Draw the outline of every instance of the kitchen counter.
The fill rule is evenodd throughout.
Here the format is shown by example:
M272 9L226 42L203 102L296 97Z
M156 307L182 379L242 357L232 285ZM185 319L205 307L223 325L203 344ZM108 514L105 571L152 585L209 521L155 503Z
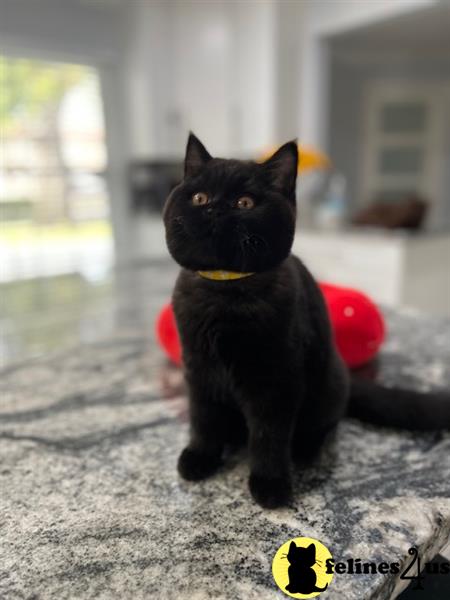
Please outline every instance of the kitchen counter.
M279 546L292 537L305 536L320 540L329 548L336 562L353 557L376 562L410 562L408 548L417 545L423 562L430 559L447 544L450 532L450 435L443 433L418 434L376 429L347 419L340 425L335 442L324 451L317 466L296 474L295 499L289 508L266 512L253 502L247 488L248 467L244 455L240 455L214 477L199 484L183 482L176 473L176 460L187 439L186 401L180 372L167 364L146 328L130 317L126 326L97 341L10 365L2 373L0 409L0 597L10 599L118 598L262 600L287 597L274 585L270 562ZM390 335L380 358L378 376L387 383L425 389L450 388L450 321L411 313L387 312ZM354 600L393 598L408 583L395 575L335 575L324 598ZM166 292L151 293L159 277L149 276L148 298L163 298Z

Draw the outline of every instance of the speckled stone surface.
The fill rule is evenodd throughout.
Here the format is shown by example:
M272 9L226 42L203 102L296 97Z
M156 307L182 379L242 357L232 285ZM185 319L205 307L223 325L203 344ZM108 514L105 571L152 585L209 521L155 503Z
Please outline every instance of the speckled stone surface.
M264 511L253 502L247 488L248 467L242 454L210 480L192 485L179 479L174 465L187 437L186 404L179 371L168 367L145 331L77 347L57 355L12 366L2 373L0 417L0 597L8 599L117 599L264 599L285 597L274 585L270 565L276 549L290 537L307 536L322 540L338 561L357 556L365 561L405 562L409 546L417 545L424 561L435 555L448 541L450 529L450 435L439 433L423 435L380 430L351 421L342 422L334 446L327 447L317 466L297 475L295 501L286 510ZM388 314L390 337L380 360L380 377L387 382L407 385L420 389L450 387L450 322L407 314ZM408 583L387 575L337 575L323 598L355 600L392 598Z

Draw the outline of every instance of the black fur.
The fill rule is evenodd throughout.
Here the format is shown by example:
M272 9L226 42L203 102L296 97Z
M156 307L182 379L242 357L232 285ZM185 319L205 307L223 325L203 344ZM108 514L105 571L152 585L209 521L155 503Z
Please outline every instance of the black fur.
M348 373L332 342L331 329L322 294L307 268L290 252L295 230L295 184L298 158L296 142L288 142L264 164L212 158L198 139L191 134L187 146L184 181L168 197L164 212L167 244L172 256L182 267L173 295L173 305L182 344L184 365L190 396L191 440L179 458L179 470L184 479L197 480L209 476L219 467L225 446L248 438L250 465L249 488L256 501L267 508L287 504L291 495L290 467L292 458L299 461L312 457L328 434L347 411L350 387ZM247 278L230 281L214 281L202 278L196 271L216 269L255 273ZM199 192L207 193L210 202L200 207L192 204L192 196ZM252 209L239 209L236 203L241 196L250 196L255 203ZM450 402L442 407L443 426L450 426ZM392 420L395 425L415 427L417 421L406 423L401 414ZM370 418L370 411L359 408L357 416ZM398 412L393 398L388 410L392 416Z
M444 391L438 392L423 393L409 390L386 388L365 380L352 378L350 401L348 415L376 425L425 431L450 428L450 394Z

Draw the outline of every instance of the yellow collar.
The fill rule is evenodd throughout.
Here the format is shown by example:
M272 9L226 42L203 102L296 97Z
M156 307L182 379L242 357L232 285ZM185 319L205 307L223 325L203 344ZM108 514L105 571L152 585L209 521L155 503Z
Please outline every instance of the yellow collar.
M250 272L248 273L237 272L222 270L215 270L211 271L196 271L202 277L210 280L221 281L225 281L241 279L249 276L254 274Z

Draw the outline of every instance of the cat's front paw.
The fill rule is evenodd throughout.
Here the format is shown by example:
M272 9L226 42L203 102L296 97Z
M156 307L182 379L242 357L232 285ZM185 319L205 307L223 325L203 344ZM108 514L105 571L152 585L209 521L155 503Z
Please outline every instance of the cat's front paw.
M186 447L181 454L178 461L178 470L181 476L186 480L195 481L203 479L208 477L216 471L220 465L221 461L219 456L212 456L190 448Z
M252 496L258 504L264 508L268 508L272 509L287 505L292 497L292 487L289 477L279 477L271 478L264 476L255 474L251 474L249 480L249 486Z

